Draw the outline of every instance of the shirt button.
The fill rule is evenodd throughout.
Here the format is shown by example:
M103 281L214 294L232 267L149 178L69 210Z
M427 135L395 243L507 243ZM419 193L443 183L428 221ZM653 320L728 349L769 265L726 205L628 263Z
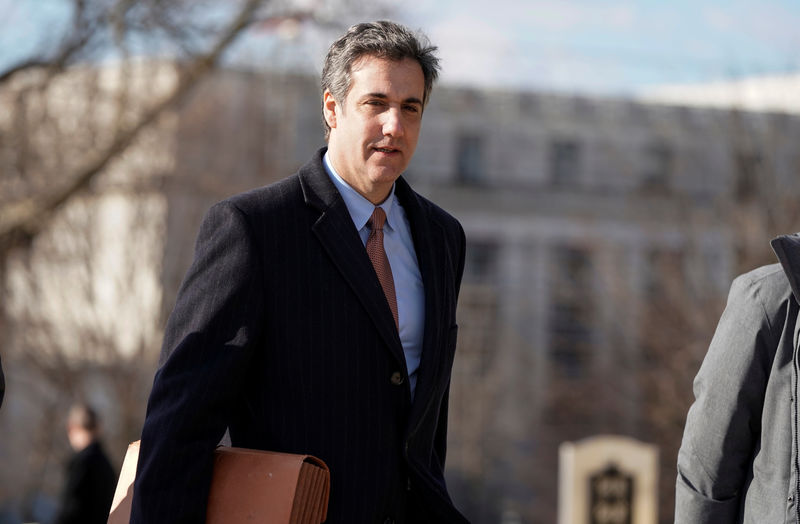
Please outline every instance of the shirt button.
M391 376L390 381L393 385L398 386L402 385L404 382L404 378L402 373L398 371L395 371Z

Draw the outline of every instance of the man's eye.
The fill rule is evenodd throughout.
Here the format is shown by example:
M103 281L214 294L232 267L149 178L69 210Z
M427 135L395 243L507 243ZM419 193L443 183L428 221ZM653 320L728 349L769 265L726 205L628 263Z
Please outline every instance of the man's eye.
M416 113L419 112L419 108L417 106L413 105L406 105L405 107L404 105L404 109L410 112Z

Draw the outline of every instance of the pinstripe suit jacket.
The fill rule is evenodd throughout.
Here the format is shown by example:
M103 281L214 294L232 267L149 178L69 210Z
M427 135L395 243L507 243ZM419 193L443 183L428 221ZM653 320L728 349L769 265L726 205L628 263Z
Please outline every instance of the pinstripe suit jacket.
M325 460L332 472L328 523L422 522L466 522L450 503L443 476L449 383L456 342L456 303L464 263L465 237L458 221L413 191L401 177L396 184L396 193L408 216L425 290L425 331L415 401L411 403L403 351L388 304L342 198L322 168L324 148L296 174L280 182L233 197L210 208L199 233L194 262L186 276L166 328L161 366L156 374L143 430L131 522L158 523L203 522L212 466L212 451L228 426L233 446L312 454ZM425 520L407 508L420 504L428 508ZM398 385L390 378L398 371L406 379Z

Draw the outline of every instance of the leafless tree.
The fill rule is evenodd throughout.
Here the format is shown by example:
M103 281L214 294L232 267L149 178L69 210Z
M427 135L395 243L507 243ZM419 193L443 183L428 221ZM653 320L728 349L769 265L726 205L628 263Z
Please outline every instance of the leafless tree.
M216 7L207 2L140 0L121 0L114 2L75 0L73 4L73 23L54 52L23 60L0 73L0 87L12 96L11 113L4 157L3 182L5 196L0 217L0 256L12 248L29 244L53 214L75 195L89 186L98 174L129 147L145 128L182 101L197 83L215 67L226 50L248 27L290 20L301 21L314 17L314 10L298 10L264 0L233 2ZM66 126L61 117L62 107L51 107L49 103L60 85L59 81L77 68L85 67L109 56L118 60L120 74L131 75L133 48L141 45L153 47L152 51L171 50L180 64L177 79L167 88L134 101L128 87L129 77L121 78L101 108L89 103L73 126ZM103 88L96 75L88 74L79 85L69 86L99 96ZM75 143L69 139L78 126L90 143ZM213 8L225 21L209 20L202 12ZM70 153L80 158L79 162L62 157ZM75 149L64 148L64 140ZM36 139L31 134L47 135Z

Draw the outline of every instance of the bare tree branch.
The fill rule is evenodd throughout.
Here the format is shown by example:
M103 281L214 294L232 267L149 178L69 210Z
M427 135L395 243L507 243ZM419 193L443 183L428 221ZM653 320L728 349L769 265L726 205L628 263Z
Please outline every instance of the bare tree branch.
M111 162L130 146L141 132L169 109L180 103L202 77L212 70L222 54L236 38L253 20L253 16L263 0L248 0L209 51L193 60L181 73L177 84L173 91L143 114L135 123L118 131L111 144L85 165L67 177L70 183L49 193L24 200L7 206L0 211L0 257L4 256L11 249L29 244L47 223L55 211L76 194L87 187L94 178Z
M24 59L8 68L0 73L0 85L9 81L21 72L35 70L46 70L51 75L64 70L88 45L94 33L93 29L96 23L88 19L85 2L77 0L74 2L75 8L75 14L73 18L72 31L67 37L66 41L60 48L56 54L50 58L36 57Z

